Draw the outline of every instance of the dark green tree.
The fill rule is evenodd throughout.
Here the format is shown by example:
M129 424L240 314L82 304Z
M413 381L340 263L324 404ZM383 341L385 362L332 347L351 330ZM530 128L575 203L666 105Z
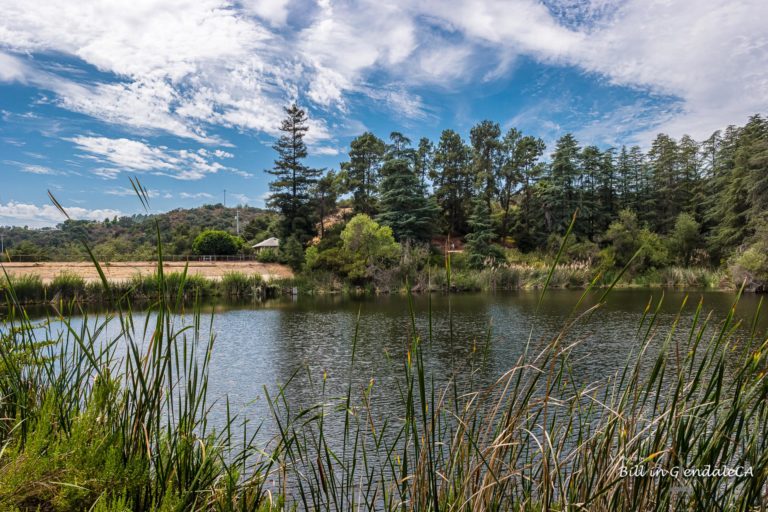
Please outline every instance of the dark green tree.
M499 246L494 243L496 236L490 216L490 211L484 197L477 195L473 201L473 210L469 222L470 231L466 237L466 249L468 252L468 262L471 267L476 268L481 268L488 264L493 264L504 260L504 255L503 251Z
M435 198L442 211L446 228L450 236L466 232L468 204L472 196L472 182L470 170L470 151L458 133L452 130L444 130L435 152L432 174Z
M549 179L551 183L551 189L548 203L551 209L553 228L559 232L564 232L571 220L572 215L579 205L579 195L578 184L580 175L579 160L580 148L574 136L569 133L560 138L557 142L550 167Z
M400 242L408 240L415 241L428 241L433 233L437 211L437 206L424 195L417 176L412 168L408 160L401 158L386 161L381 172L383 176L380 187L380 211L375 220L382 225L391 227L395 238Z
M374 214L377 210L377 189L379 178L379 171L385 155L386 146L383 141L370 132L366 132L352 141L350 145L349 161L342 163L346 191L352 192L352 205L355 213Z
M278 155L273 168L265 171L275 177L270 183L270 195L266 204L278 211L282 215L281 238L296 236L302 243L312 237L314 233L313 213L310 192L321 172L302 163L307 156L307 150L304 139L308 129L306 112L295 104L285 109L286 117L279 128L282 134L273 147L277 151Z
M652 183L654 194L654 202L651 221L651 225L656 232L667 233L671 231L678 213L683 210L684 196L682 180L680 179L679 150L677 142L666 134L660 134L654 139L648 154L648 161L652 176Z
M325 234L325 218L336 210L338 197L341 189L341 181L339 175L332 171L328 171L324 176L319 179L313 189L314 200L317 216L319 220L319 234L320 238L324 238Z
M419 178L421 187L422 187L426 194L430 173L433 167L434 147L431 141L427 137L422 137L419 142L414 161L415 172Z
M501 130L498 123L486 120L472 127L470 131L470 139L472 151L472 171L477 191L484 198L490 212L493 199L496 197L500 180L502 151Z

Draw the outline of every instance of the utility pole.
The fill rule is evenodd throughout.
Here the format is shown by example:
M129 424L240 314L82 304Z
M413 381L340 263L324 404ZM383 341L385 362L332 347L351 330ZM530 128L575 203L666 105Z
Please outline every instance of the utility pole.
M237 209L236 212L236 233L239 237L239 209Z
M224 194L223 205L225 209L226 207L226 190L225 188L223 192Z

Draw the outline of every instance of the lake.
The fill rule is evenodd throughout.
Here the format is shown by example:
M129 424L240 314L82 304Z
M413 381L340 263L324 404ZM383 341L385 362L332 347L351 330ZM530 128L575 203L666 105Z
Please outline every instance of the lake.
M417 332L423 341L425 368L440 390L454 377L462 390L487 386L515 364L528 343L533 348L560 331L583 292L574 290L549 290L536 313L539 291L445 295L439 294L414 296L411 308L407 297L398 295L378 297L354 298L335 296L283 298L262 303L239 305L222 305L212 308L215 341L211 364L209 388L213 406L213 422L221 425L225 409L224 395L229 397L231 410L252 424L264 424L258 438L265 443L276 432L265 397L265 389L274 397L279 386L291 381L284 392L293 410L343 396L351 382L354 397L370 386L378 414L398 416L401 395L398 387L411 338L412 310ZM631 353L641 346L637 333L649 300L655 305L665 295L657 320L658 333L653 346L658 348L688 294L676 339L685 339L698 301L704 299L704 313L711 313L713 325L725 318L735 299L734 292L690 292L630 289L613 291L606 305L576 324L566 339L570 342L580 341L573 358L573 378L581 384L605 380L623 367ZM760 296L744 295L737 308L737 314L748 326L758 305ZM207 336L209 321L200 322L204 340ZM764 317L756 325L764 333L768 325ZM357 331L355 362L352 366L352 352ZM192 315L183 315L179 321L189 322ZM322 395L324 374L326 393Z

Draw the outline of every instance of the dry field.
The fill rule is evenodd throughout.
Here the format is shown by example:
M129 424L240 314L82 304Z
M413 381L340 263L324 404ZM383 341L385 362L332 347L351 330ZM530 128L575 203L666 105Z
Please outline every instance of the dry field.
M219 279L225 274L231 272L240 272L247 275L259 274L266 280L281 278L292 277L293 273L287 266L273 263L262 263L253 261L211 262L190 261L189 265L188 274L201 276L212 279ZM1 264L11 276L17 276L29 274L35 274L40 276L44 283L50 282L59 274L63 272L70 272L80 275L87 281L99 281L99 276L93 264L88 262L41 262L37 263L11 262ZM101 264L107 278L112 281L125 281L138 274L144 275L154 273L156 269L156 263L150 262L115 262ZM164 265L164 272L182 272L186 262L169 262Z

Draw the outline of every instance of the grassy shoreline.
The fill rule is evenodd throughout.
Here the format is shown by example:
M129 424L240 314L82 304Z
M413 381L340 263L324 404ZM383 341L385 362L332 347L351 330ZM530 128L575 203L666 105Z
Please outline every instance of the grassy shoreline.
M251 299L258 300L273 297L279 293L278 286L265 280L259 275L249 275L239 272L227 272L219 279L187 274L183 272L163 273L163 286L159 284L157 271L152 275L137 275L128 280L109 281L109 288L105 287L102 282L89 282L79 275L71 272L61 272L46 284L38 275L6 276L0 284L0 301L5 302L9 300L12 287L15 301L22 305L30 305L63 302L109 304L115 300L139 303L156 300L161 293L174 297L179 296L186 301L197 299L219 298L228 299Z
M671 267L637 276L623 278L614 283L616 272L609 272L593 283L597 270L581 264L556 265L550 277L550 268L540 265L511 265L475 270L453 270L448 284L444 269L434 267L420 271L408 279L410 289L406 289L401 275L394 284L391 280L355 284L321 272L301 273L292 278L279 278L266 281L259 275L251 275L241 272L227 272L220 279L188 274L181 285L183 272L171 272L165 274L172 296L181 292L185 300L217 298L227 300L261 300L295 292L302 294L362 294L470 292L480 292L542 289L546 283L549 288L585 289L591 285L598 288L612 285L618 288L668 288L698 290L737 290L727 272L697 267L688 268ZM137 275L128 280L110 280L110 297L100 282L90 282L73 272L62 272L46 283L37 275L10 276L18 302L25 305L43 304L60 301L105 304L116 296L136 302L145 302L157 297L158 291L156 275ZM4 301L8 286L6 278L0 285L0 301Z
M457 389L456 379L446 389L436 389L422 357L433 331L419 332L412 322L409 347L399 380L401 399L384 419L374 413L369 390L353 390L351 380L345 396L325 396L325 377L318 382L323 400L307 409L293 410L282 390L268 399L279 429L268 446L257 446L245 419L227 415L223 428L211 429L207 381L215 337L200 338L201 310L193 305L191 322L179 325L173 315L182 302L189 276L157 273L153 286L158 292L142 322L135 323L129 300L118 300L108 281L101 283L115 313L94 320L94 329L75 328L67 315L58 319L68 328L53 336L30 322L11 282L7 299L12 307L0 326L0 505L4 510L189 511L378 510L397 511L480 510L652 510L753 509L761 504L764 483L768 478L768 379L768 340L747 327L746 340L735 337L739 325L732 312L720 325L711 325L700 302L692 318L679 318L661 333L655 329L661 302L647 306L626 366L601 381L576 386L570 369L577 341L568 333L607 302L609 288L591 308L577 304L558 335L530 345L490 389ZM750 476L702 478L644 478L625 474L628 467L662 471L706 467L749 467ZM324 429L329 415L340 415L345 427L340 440ZM122 326L107 339L98 338L109 320ZM555 281L555 266L547 274L541 294ZM354 368L356 335L350 332ZM448 266L445 279L450 289L453 276ZM124 356L117 357L117 346L127 347Z

